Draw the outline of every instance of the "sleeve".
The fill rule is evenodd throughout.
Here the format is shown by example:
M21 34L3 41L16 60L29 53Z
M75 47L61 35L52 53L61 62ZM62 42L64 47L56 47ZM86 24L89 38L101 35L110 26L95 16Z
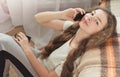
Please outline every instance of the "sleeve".
M63 26L63 30L67 29L67 28L73 24L73 22L71 21L65 21L64 25Z
M55 71L59 77L60 77L62 70L64 62L61 62L55 69Z
M34 54L37 58L40 56L41 52L36 46L35 48L31 48Z

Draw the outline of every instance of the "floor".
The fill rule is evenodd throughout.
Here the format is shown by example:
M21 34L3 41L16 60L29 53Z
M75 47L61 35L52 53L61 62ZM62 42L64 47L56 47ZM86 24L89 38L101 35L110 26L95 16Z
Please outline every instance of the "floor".
M9 74L10 76L8 77L18 77L17 73L15 71L12 67L11 65L10 68Z

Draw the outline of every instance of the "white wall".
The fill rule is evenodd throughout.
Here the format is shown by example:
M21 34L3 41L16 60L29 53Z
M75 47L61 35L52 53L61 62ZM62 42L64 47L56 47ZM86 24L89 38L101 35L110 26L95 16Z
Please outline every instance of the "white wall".
M120 0L111 0L110 2L111 10L115 15L117 19L117 32L120 33Z
M100 0L6 0L8 5L9 10L12 21L12 22L15 26L18 25L23 25L24 28L26 33L32 37L32 39L38 47L46 45L50 39L54 37L57 32L52 29L49 29L42 26L39 26L36 22L34 18L34 15L39 12L43 11L47 11L54 10L54 11L61 10L68 8L79 7L83 8L87 8L91 7L95 5L98 5L98 1Z

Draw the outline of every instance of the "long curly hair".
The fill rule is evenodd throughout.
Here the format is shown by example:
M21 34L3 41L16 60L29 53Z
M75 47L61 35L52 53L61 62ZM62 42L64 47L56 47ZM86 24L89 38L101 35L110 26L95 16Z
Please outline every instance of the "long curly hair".
M108 10L104 8L98 7L96 7L91 9L87 12L92 12L94 10L100 9L104 11L106 13L107 17L107 23L105 28L99 32L96 33L87 38L82 40L83 41L79 43L78 48L74 49L73 49L69 52L74 52L72 53L73 54L69 53L65 62L64 63L63 68L61 73L61 77L73 77L74 63L75 60L80 56L84 54L86 50L91 49L97 47L103 46L105 42L108 38L113 36L116 32L116 22L117 24L115 16ZM42 49L41 58L45 59L46 58L56 49L58 48L73 37L76 33L79 28L79 25L77 24L73 24L75 25L72 25L64 31L61 35L57 36L54 40L50 41L47 46L46 46Z

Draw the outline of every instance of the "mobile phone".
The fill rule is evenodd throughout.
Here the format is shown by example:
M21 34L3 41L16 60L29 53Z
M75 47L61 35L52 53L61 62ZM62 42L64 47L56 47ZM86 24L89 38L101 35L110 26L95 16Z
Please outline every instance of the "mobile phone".
M83 17L85 14L78 13L78 15L77 13L73 20L76 21L80 21Z
M29 43L31 39L31 37L30 36L26 35L26 38L27 36Z
M27 36L29 43L31 39L31 37L30 36L26 35L26 38ZM16 38L17 37L17 33L13 36Z

